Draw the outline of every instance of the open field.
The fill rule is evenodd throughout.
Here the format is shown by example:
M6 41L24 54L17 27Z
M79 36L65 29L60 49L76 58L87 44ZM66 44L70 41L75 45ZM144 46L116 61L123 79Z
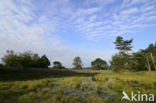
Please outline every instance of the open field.
M121 99L123 95L122 93L123 89L129 96L131 93L131 91L143 93L152 94L156 95L156 72L123 72L115 73L111 71L97 70L99 71L87 70L72 71L66 70L43 70L37 69L39 70L35 70L31 69L33 70L1 70L0 73L0 103L117 103L121 102Z

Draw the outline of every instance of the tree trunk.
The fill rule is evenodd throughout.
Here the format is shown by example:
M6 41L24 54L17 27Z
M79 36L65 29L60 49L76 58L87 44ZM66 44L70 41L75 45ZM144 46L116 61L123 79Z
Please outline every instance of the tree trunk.
M155 70L156 70L156 67L153 55L152 54L151 52L151 56L152 60Z
M148 71L151 71L151 68L148 57L146 56L145 56L147 60Z

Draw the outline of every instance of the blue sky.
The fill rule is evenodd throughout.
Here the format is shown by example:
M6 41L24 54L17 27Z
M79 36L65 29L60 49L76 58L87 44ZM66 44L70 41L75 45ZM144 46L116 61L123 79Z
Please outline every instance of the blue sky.
M5 54L6 50L11 49L19 52L31 50L31 51L39 53L40 55L45 54L47 55L51 62L58 60L62 62L64 66L72 67L72 61L75 56L81 56L84 66L90 66L90 62L96 58L100 57L101 58L108 61L113 54L117 52L113 43L117 35L121 35L126 39L134 38L134 42L131 44L134 46L133 51L145 48L151 43L156 42L156 0L0 0L0 58Z

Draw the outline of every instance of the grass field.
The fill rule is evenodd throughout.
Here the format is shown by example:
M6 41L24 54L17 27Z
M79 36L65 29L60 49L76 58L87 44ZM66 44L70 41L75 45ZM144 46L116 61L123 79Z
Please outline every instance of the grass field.
M67 70L43 70L37 69L39 70L30 69L32 70L1 70L0 73L0 103L120 103L123 95L122 93L123 89L129 96L131 93L131 91L137 92L150 94L151 93L155 95L156 95L156 72L123 72L115 73L111 71L106 71L98 70L100 71L86 70L73 71Z

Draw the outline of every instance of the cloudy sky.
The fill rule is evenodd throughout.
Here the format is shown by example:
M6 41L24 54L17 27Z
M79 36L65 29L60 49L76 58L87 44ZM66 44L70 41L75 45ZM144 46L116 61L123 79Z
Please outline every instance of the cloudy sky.
M126 39L134 38L133 47L134 45L133 51L145 48L151 43L154 43L156 40L156 0L0 0L0 58L6 53L6 50L14 50L18 52L26 51L30 50L41 55L46 54L51 62L58 60L62 62L64 66L72 67L72 61L75 56L81 56L84 66L90 66L90 62L96 58L99 57L108 61L111 57L111 55L117 52L113 43L117 35L121 35Z

